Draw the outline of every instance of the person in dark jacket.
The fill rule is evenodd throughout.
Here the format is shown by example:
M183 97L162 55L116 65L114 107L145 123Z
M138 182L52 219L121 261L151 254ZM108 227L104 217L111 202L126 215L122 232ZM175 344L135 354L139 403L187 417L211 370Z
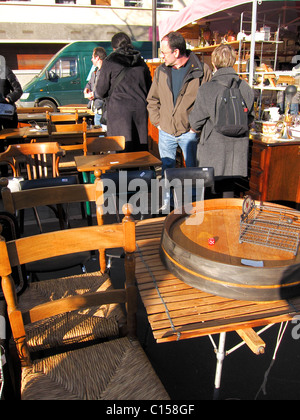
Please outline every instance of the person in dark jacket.
M0 70L0 100L10 104L14 105L15 109L14 115L12 119L2 118L0 116L0 130L6 128L17 128L18 124L18 118L15 103L19 100L23 93L22 88L17 78L10 68L5 64L5 60L0 56L1 67Z
M94 98L94 89L102 64L104 60L107 56L105 49L101 47L94 48L91 60L95 68L92 74L90 79L85 87L84 92L85 97L89 99L88 107L94 111L94 124L97 126L101 126L100 120L102 112L101 110L103 105L103 100Z
M7 128L17 128L18 124L18 117L15 103L19 100L23 93L22 88L17 78L10 68L6 65L4 57L0 55L0 102L7 103L13 105L15 109L15 111L12 118L0 118L0 130ZM1 165L0 170L0 176L8 176L8 169L7 165ZM4 151L7 145L7 143L1 140L0 145L0 154Z
M148 139L148 119L146 98L152 82L150 71L143 59L140 52L134 49L127 34L121 32L114 35L111 42L114 51L104 60L95 87L94 94L95 98L105 99L109 97L106 107L107 109L107 136L121 135L125 137L126 144L125 151L134 151L147 149ZM120 73L125 67L127 69L123 77L115 87L114 84ZM109 90L114 86L112 92Z
M248 135L241 137L228 137L221 134L215 130L216 106L217 99L222 88L218 80L223 84L231 85L233 79L239 80L239 77L233 68L236 58L236 52L230 45L222 44L213 51L212 56L212 62L215 72L211 80L207 83L199 87L196 100L193 109L189 115L189 119L192 129L197 132L201 131L200 139L197 150L197 161L199 167L214 167L215 176L228 178L230 185L230 178L235 177L243 177L247 176L249 139ZM239 88L248 110L248 119L250 125L254 118L254 94L253 90L246 81L242 80ZM231 186L227 186L226 191L230 191Z

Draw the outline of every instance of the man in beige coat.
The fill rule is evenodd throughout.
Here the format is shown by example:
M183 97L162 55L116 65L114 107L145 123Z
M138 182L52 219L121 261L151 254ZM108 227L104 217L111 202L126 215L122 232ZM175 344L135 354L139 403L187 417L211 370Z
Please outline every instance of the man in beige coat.
M175 167L177 146L179 146L182 150L186 166L191 167L196 166L196 153L197 149L198 135L190 130L189 114L194 104L199 86L211 79L212 74L208 65L201 63L195 54L186 49L186 43L182 35L177 32L171 32L162 39L161 44L161 53L165 63L156 69L153 80L147 99L149 116L152 124L159 128L159 151L162 162L162 176L165 169Z

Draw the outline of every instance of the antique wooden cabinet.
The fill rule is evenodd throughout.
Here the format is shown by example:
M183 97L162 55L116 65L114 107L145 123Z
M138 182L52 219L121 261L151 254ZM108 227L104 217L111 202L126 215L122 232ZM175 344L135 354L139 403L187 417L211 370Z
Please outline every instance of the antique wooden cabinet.
M275 143L266 143L256 139L250 141L249 158L249 190L245 192L253 197L254 199L266 201L288 201L297 203L299 207L300 199L300 141L278 141Z

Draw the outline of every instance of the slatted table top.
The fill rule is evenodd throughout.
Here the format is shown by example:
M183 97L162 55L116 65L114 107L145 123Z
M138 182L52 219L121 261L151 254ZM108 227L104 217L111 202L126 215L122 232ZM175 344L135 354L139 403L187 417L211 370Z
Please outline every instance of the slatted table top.
M79 156L75 156L75 160L77 167L78 171L83 172L89 172L99 168L103 171L114 169L128 169L133 168L158 166L162 163L160 160L150 153L146 151L140 151L138 152L124 152L115 154L97 155Z
M203 292L188 285L177 278L167 270L161 261L159 253L160 241L164 222L164 218L152 218L137 223L136 277L140 294L147 313L150 325L155 339L158 343L185 339L256 327L290 320L296 315L300 313L300 297L294 298L288 301L283 300L268 302L259 302L243 301L225 298Z

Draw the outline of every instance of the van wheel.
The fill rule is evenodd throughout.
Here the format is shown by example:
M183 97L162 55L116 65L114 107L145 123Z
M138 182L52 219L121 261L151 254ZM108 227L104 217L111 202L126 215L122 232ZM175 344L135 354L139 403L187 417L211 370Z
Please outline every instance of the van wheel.
M58 109L56 105L53 101L49 100L43 100L39 102L39 106L42 107L49 107L53 108L54 112L57 112Z

